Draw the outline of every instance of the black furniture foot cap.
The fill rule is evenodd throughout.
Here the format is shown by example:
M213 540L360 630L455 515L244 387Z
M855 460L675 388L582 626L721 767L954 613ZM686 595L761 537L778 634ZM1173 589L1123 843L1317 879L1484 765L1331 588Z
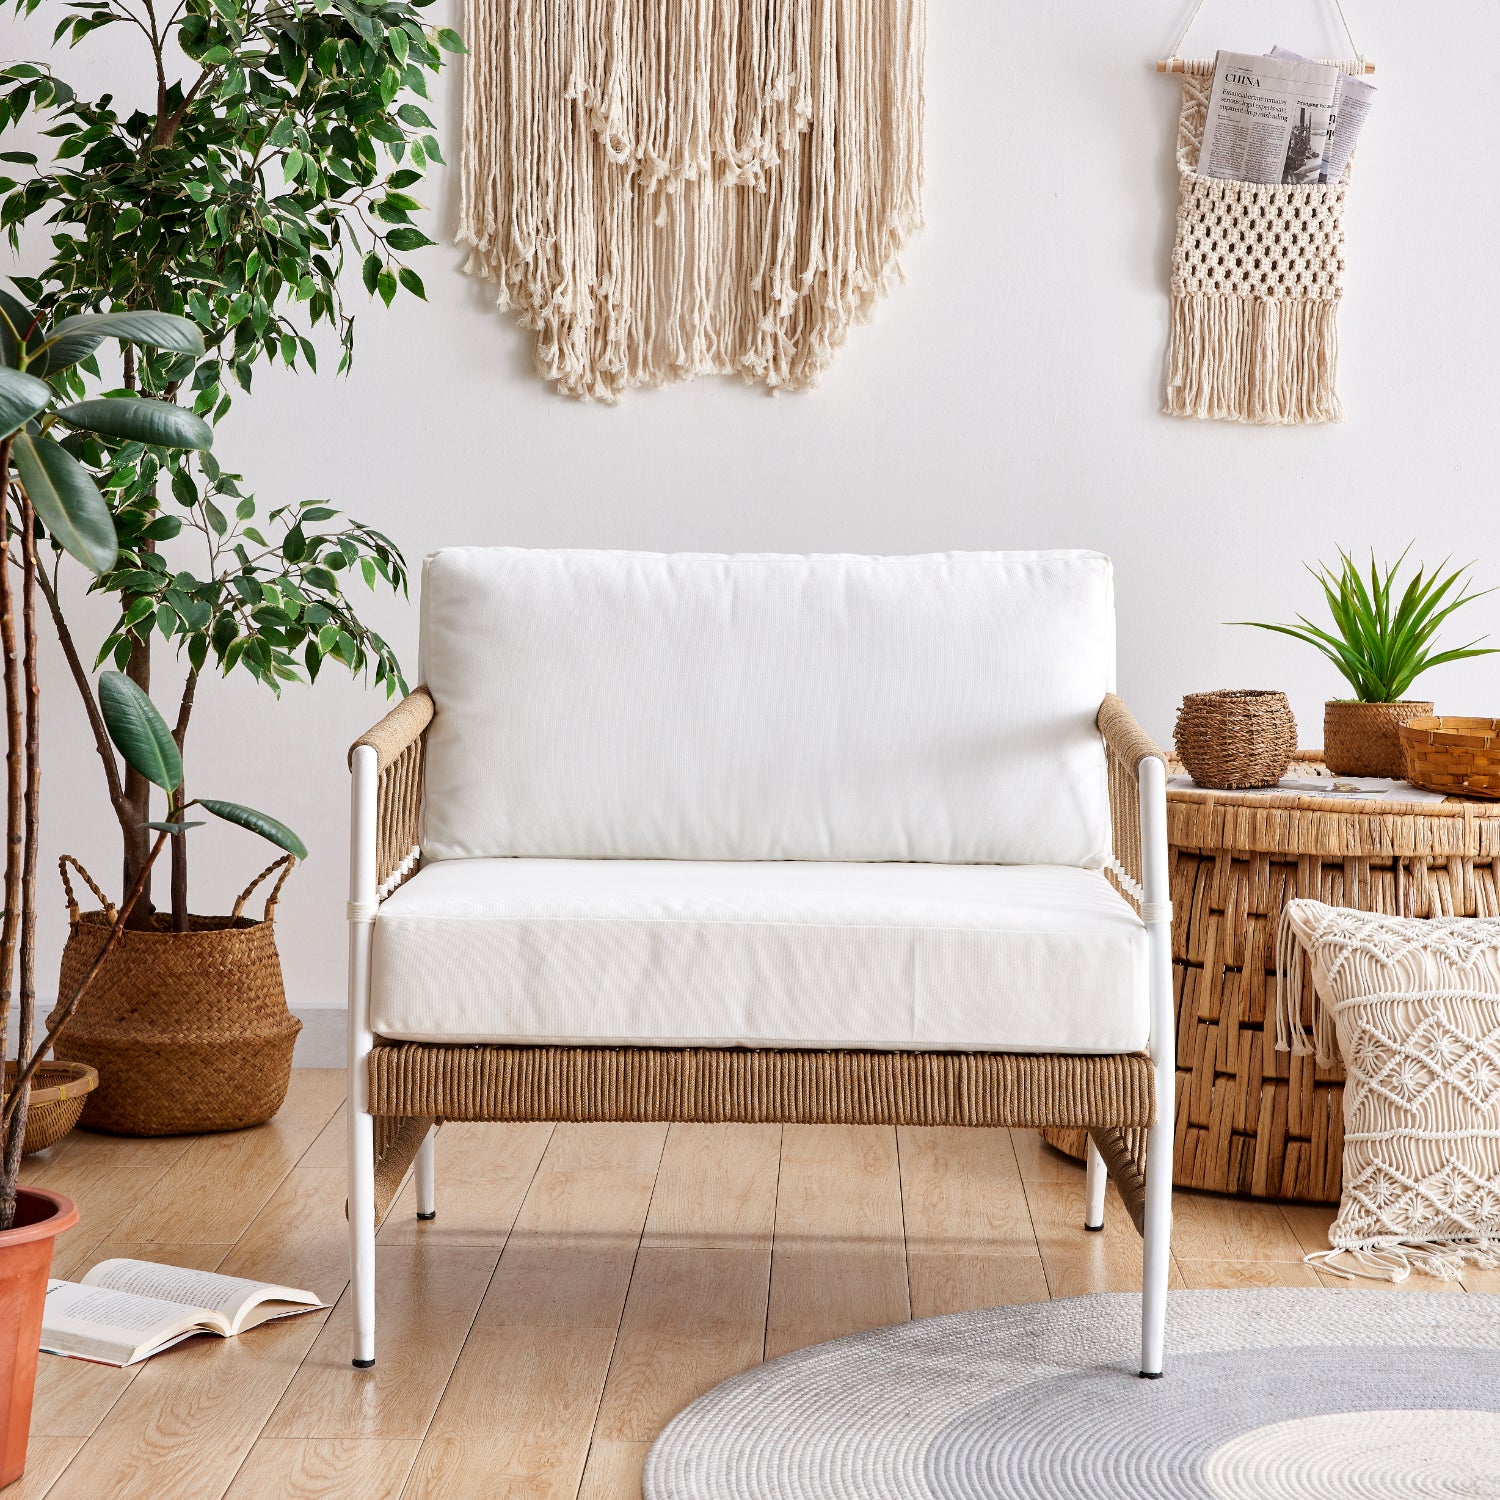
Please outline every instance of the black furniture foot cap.
M431 1221L436 1219L436 1210L426 1213L418 1212L416 1216L420 1221Z
M1097 1224L1086 1224L1082 1227L1089 1232L1102 1232L1104 1228L1103 1223Z
M352 1362L353 1367L359 1369L365 1369L372 1368L375 1363L375 1359L364 1359L354 1358Z
M1153 1380L1162 1378L1164 1372L1160 1371L1154 1372L1143 1371L1139 1372L1140 1378Z

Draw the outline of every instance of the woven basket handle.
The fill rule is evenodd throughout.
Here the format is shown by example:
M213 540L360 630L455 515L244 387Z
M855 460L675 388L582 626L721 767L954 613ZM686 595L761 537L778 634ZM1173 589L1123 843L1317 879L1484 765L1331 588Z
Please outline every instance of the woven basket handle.
M68 872L68 866L72 866L87 887L99 901L109 925L114 926L118 917L117 909L75 857L65 854L59 858L59 870L66 895L70 925L76 925L80 916L80 910Z
M258 886L269 876L279 869L281 873L268 895L262 920L268 924L273 921L274 913L283 886L297 862L294 855L286 854L269 865L252 879L236 900L231 914L233 919L239 919L246 902Z

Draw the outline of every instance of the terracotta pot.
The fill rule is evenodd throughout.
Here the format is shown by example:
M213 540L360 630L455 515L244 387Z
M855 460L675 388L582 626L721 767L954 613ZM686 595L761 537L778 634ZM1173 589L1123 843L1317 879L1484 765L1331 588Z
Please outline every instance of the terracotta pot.
M1366 703L1344 700L1329 700L1325 706L1323 759L1333 775L1404 778L1406 774L1405 755L1400 736L1401 725L1414 719L1433 715L1434 705L1429 701L1410 700L1388 703Z
M18 1191L15 1227L0 1233L0 1488L18 1479L24 1470L35 1383L43 1309L55 1237L78 1223L78 1210L70 1199L46 1190L21 1187Z

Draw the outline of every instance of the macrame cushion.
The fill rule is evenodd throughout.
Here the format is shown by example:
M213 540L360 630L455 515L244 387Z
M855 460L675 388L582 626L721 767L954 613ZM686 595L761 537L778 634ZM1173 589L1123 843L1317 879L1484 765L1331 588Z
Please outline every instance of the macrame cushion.
M1297 1052L1316 1050L1320 1062L1330 1061L1335 1038L1347 1072L1342 1198L1325 1267L1401 1279L1412 1268L1454 1276L1465 1261L1500 1265L1500 918L1402 918L1297 900L1287 904L1283 937L1281 1032ZM1307 951L1314 983L1314 1048L1301 1028L1300 963L1293 942Z

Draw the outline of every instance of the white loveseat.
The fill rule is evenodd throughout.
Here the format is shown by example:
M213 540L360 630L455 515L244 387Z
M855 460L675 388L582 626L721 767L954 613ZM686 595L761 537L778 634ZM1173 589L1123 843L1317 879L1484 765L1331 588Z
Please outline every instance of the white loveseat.
M1145 1239L1142 1374L1161 1373L1169 1237L1173 1074L1163 760L1114 695L1113 579L1107 558L1088 552L950 554L918 557L681 555L457 548L427 558L421 596L421 673L424 684L354 747L350 975L350 1219L356 1366L374 1361L375 1222L414 1160L420 1216L435 1213L434 1133L442 1119L789 1120L1086 1127L1090 1134L1086 1227L1101 1225L1106 1169L1115 1177Z

